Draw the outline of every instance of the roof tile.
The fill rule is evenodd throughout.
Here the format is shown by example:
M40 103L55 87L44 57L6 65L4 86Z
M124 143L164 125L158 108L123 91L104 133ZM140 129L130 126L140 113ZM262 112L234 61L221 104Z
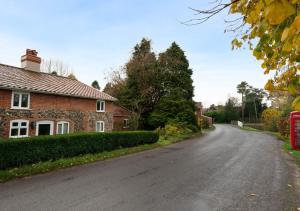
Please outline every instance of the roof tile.
M26 91L43 93L59 95L70 96L84 98L101 99L110 101L114 101L117 99L113 97L92 87L85 84L77 80L71 79L66 77L40 72L35 72L21 68L0 64L0 88L11 89L18 89Z

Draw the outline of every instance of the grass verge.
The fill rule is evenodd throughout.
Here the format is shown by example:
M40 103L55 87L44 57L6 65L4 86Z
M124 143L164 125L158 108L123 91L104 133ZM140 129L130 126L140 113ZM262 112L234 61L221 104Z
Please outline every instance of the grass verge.
M18 178L49 172L54 170L66 168L85 164L117 157L118 157L135 153L160 147L162 147L185 140L189 138L201 136L202 135L213 129L205 130L202 133L198 132L199 133L182 134L170 137L167 139L161 139L157 143L151 144L141 145L136 147L119 149L112 151L93 154L89 154L68 158L64 158L53 161L49 161L41 162L34 164L21 166L21 167L4 170L0 170L0 182L2 183L13 179Z

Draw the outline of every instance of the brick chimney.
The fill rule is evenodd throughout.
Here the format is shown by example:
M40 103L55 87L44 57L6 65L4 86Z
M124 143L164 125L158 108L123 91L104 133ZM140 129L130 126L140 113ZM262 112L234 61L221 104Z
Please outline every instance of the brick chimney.
M26 52L26 54L21 57L21 67L27 70L38 72L40 72L40 70L41 58L37 56L38 52L35 50L27 49Z

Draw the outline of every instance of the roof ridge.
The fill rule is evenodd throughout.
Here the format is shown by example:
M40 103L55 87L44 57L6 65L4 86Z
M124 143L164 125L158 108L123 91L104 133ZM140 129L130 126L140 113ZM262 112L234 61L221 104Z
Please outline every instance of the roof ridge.
M41 71L37 72L38 71L27 70L23 68L15 66L5 64L1 63L0 64L0 65L5 66L12 68L14 68L18 69L22 71L33 73L41 74L45 74L50 75L54 77L58 77L65 78L71 80L75 80L77 79L68 78L68 76L57 75L55 74L45 72Z

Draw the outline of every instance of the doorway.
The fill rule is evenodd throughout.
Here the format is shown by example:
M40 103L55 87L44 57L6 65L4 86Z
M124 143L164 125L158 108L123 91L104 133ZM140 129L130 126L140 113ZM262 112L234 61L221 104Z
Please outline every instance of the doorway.
M51 121L38 121L36 125L36 136L47 135L53 135L53 122Z

